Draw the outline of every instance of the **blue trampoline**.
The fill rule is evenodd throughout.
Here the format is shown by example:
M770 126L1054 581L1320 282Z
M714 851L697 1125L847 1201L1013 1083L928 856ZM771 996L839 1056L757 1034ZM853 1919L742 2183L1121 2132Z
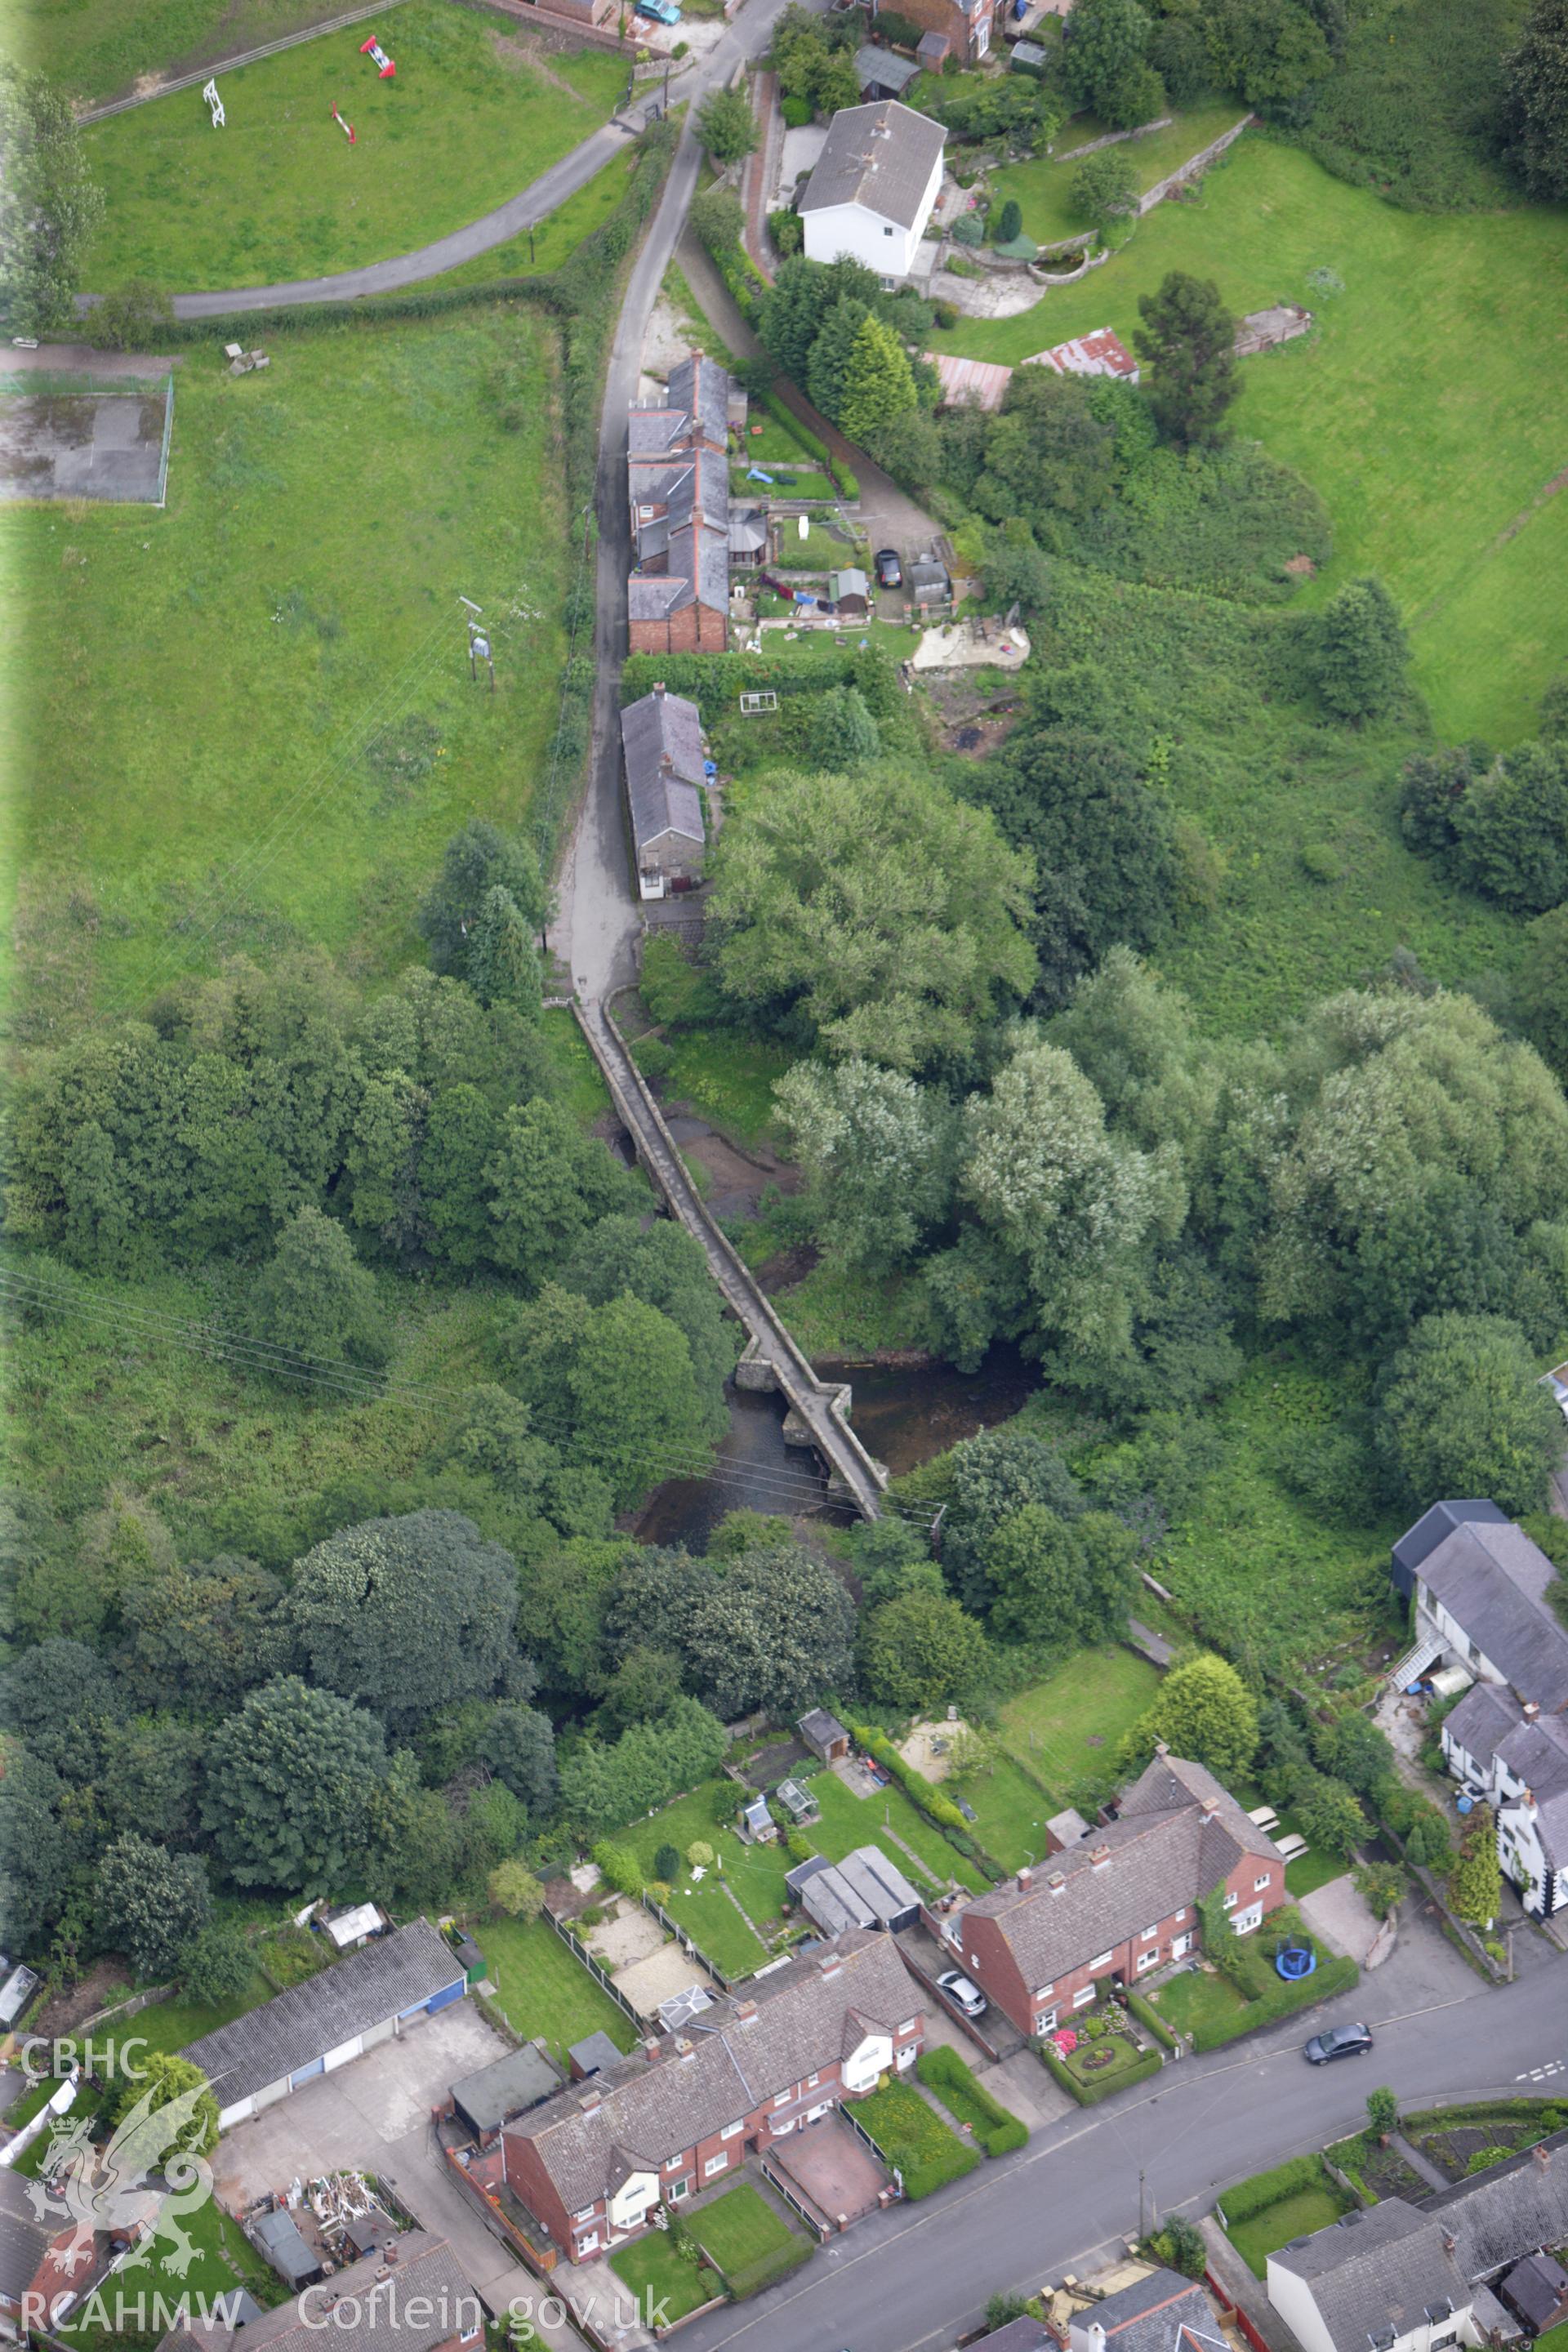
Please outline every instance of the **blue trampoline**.
M1289 1981L1299 1981L1310 1976L1315 1970L1317 1963L1315 1953L1310 1944L1299 1941L1288 1941L1279 1947L1275 1955L1274 1963L1278 1975Z

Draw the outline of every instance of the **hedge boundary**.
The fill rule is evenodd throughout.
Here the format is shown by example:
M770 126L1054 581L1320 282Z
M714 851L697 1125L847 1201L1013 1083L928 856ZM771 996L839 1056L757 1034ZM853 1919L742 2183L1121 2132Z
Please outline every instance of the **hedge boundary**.
M808 2261L816 2250L815 2245L792 2231L788 2243L764 2254L750 2264L726 2272L704 2248L705 2257L723 2280L731 2298L736 2302L743 2301L782 2280ZM700 2243L700 2223L695 2228Z
M1248 2220L1288 2197L1322 2184L1325 2177L1321 2158L1315 2152L1295 2157L1269 2169L1244 2179L1216 2200L1215 2211L1227 2231L1232 2223Z
M1121 1997L1125 2006L1166 2048L1173 2051L1180 2046L1180 2038L1150 2000L1132 1988L1126 1988Z
M1049 2046L1047 2041L1036 2044L1037 2053L1047 2072L1083 2107L1094 2106L1108 2097L1143 2082L1163 2066L1163 2054L1159 2050L1150 2050L1131 2067L1122 2071L1100 2085L1080 2081Z
M995 2099L955 2051L944 2045L935 2045L921 2052L915 2069L920 2081L933 2090L961 2126L966 2125L988 2158L998 2158L1026 2145L1029 2133L1020 2118Z
M1352 1988L1359 1982L1360 1971L1354 1961L1343 1955L1320 1966L1312 1976L1290 1986L1280 1980L1279 1993L1253 1997L1233 2020L1193 2031L1194 2050L1200 2053L1222 2046L1250 2032L1280 2021L1300 2011Z

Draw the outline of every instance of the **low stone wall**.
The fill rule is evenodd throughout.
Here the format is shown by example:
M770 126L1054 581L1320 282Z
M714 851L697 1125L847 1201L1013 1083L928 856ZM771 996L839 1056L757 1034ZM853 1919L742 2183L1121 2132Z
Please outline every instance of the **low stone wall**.
M1132 129L1114 131L1056 155L1054 148L1047 148L1055 161L1063 162L1078 160L1122 142L1146 136L1170 126L1175 118L1166 115Z
M1140 218L1150 211L1177 186L1198 175L1258 119L1248 112L1229 129L1143 194L1140 199L1138 210Z

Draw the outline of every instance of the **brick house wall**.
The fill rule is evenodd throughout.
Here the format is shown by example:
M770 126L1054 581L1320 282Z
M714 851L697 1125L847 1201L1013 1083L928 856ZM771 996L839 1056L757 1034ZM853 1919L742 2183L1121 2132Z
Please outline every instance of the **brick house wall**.
M942 1932L970 1977L1020 2032L1033 2036L1071 2022L1075 2011L1090 2007L1097 1990L1105 1990L1113 1976L1131 1988L1201 1944L1201 1925L1195 1900L1178 1909L1042 1986L1027 1983L997 1920L983 1916L942 1922ZM1244 1855L1224 1884L1237 1933L1248 1933L1285 1900L1284 1864ZM1044 1903L1054 1899L1047 1890L1037 1898Z
M955 56L968 63L984 53L996 40L994 0L979 0L972 17L952 0L900 0L897 13L921 27L923 32L934 32L947 36Z
M728 621L726 613L692 602L665 617L651 619L631 619L629 623L629 648L632 653L722 652L728 649Z
M721 2129L666 2158L659 2168L659 2200L679 2205L739 2174L748 2155L762 2152L825 2109L864 2095L874 2084L868 2083L858 2092L845 2085L842 2062L835 2061L811 2073ZM504 2137L506 2181L509 2187L562 2244L574 2263L596 2259L609 2248L629 2242L652 2224L648 2221L611 2233L605 2198L568 2213L533 2141L510 2134ZM892 2034L894 2067L900 2072L912 2065L923 2043L923 2014L918 2010Z

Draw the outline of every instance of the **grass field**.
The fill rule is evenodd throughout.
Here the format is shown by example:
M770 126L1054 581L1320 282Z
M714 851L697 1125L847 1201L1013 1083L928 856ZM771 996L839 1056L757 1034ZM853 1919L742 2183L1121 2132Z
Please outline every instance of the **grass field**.
M531 245L526 231L442 276L435 282L442 288L468 284L488 284L505 278L534 276L559 268L579 243L605 223L626 193L633 155L614 157L584 185L535 227Z
M1040 154L1025 163L1005 165L989 175L994 220L998 207L1011 198L1021 205L1024 233L1043 247L1080 233L1093 225L1073 204L1071 187L1080 163ZM1237 121L1242 110L1236 103L1219 103L1179 115L1166 129L1124 142L1120 152L1133 167L1141 194L1211 142ZM1091 134L1074 122L1059 134L1056 144L1062 149L1085 143Z
M471 813L516 822L525 814L552 722L564 632L555 622L567 564L552 425L552 341L531 311L501 306L437 321L296 331L272 339L268 374L232 380L211 347L192 349L178 374L167 509L56 505L8 510L0 539L21 618L11 643L16 672L11 863L26 869L19 949L39 991L17 1008L24 1041L132 1003L157 984L237 950L263 955L294 940L319 940L363 977L387 971L418 950L413 908L448 835ZM500 690L493 696L469 686L458 593L485 604L493 628Z
M128 93L139 76L154 71L176 72L268 42L335 13L329 0L0 0L0 43L6 54L48 74L69 96L89 103Z
M415 0L390 16L380 36L398 71L384 81L358 47L372 27L356 23L221 78L226 126L215 131L198 89L189 88L89 127L83 140L106 200L104 219L83 264L83 282L101 292L140 276L175 290L241 287L337 271L413 250L488 212L523 188L606 118L626 82L626 66L606 52L552 57L482 17L437 0ZM357 133L352 146L330 111L334 103Z
M630 2021L543 1919L526 1924L504 1918L484 1920L476 1932L503 2012L515 2032L527 2040L542 2036L554 2057L563 2062L567 2047L595 2031L605 2031L621 2050L630 2050L636 2036Z
M1259 2280L1266 2275L1267 2255L1297 2237L1307 2235L1337 2221L1349 2201L1325 2187L1313 2187L1296 2191L1246 2220L1231 2225L1226 2234Z
M743 1147L765 1145L781 1150L784 1139L776 1123L773 1089L795 1058L784 1048L738 1032L686 1030L673 1033L667 1038L672 1057L660 1088L666 1098L681 1100Z
M1158 1670L1133 1652L1121 1646L1077 1653L1046 1677L1007 1703L1001 1714L1002 1738L1067 1802L1067 1792L1088 1774L1103 1774L1111 1763L1119 1741L1151 1705L1160 1685Z
M1508 742L1532 732L1538 695L1568 657L1568 515L1560 498L1535 503L1563 469L1559 394L1568 359L1568 214L1550 207L1458 216L1400 211L1332 177L1301 152L1248 134L1205 179L1194 201L1158 207L1122 252L1081 285L1050 291L1028 312L1000 321L968 320L936 340L942 347L1005 362L1106 323L1127 337L1138 324L1138 300L1174 268L1213 277L1238 311L1283 299L1306 302L1319 320L1315 335L1247 363L1234 424L1305 475L1323 497L1334 522L1336 555L1308 595L1313 601L1368 570L1384 575L1412 628L1415 675L1441 734ZM1344 291L1321 291L1309 275L1331 270Z

